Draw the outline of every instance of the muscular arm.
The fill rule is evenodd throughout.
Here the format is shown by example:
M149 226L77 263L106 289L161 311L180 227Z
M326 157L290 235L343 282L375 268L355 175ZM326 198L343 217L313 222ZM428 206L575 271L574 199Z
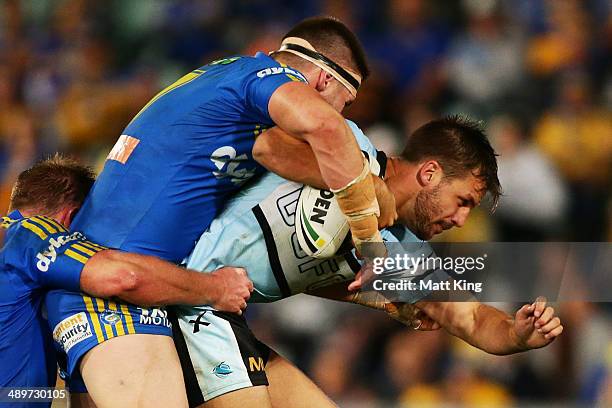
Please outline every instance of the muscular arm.
M350 129L341 115L336 111L312 88L306 84L298 82L289 82L279 87L273 94L269 101L268 108L271 118L277 126L291 136L307 143L310 147L318 165L324 184L333 189L339 189L345 186L359 175L363 167L363 163L361 153L357 143ZM285 165L278 166L279 157L274 157L276 152L263 149L258 137L253 150L254 158L265 167L287 179L294 181L302 181L306 170L313 179L318 178L314 167L301 168L293 164L299 155L281 157L280 160L285 159ZM280 150L280 142L276 145Z
M451 334L488 353L498 355L505 355L542 347L551 343L563 330L563 326L551 307L546 307L545 301L537 301L532 304L523 306L513 317L500 310L478 302L444 302L422 301L416 303L416 308L412 305L391 303L383 296L375 291L363 292L348 292L346 285L341 283L318 289L308 294L330 299L354 303L386 312L391 317L411 327L421 330L434 330L441 327Z
M240 312L240 307L248 298L253 287L243 271L239 272L236 268L225 268L229 273L214 272L205 274L179 267L155 257L113 250L105 250L95 254L85 265L80 278L81 290L99 297L117 297L128 302L144 306L178 304L189 304L194 305L211 304L222 310L233 312Z
M546 300L538 300L532 304L525 304L513 317L495 308L475 301L471 302L433 302L427 301L419 302L415 305L430 318L437 322L449 333L488 353L499 355L505 355L542 347L548 345L562 332L563 328L559 318L554 316L554 309L546 305Z
M413 305L406 303L393 303L376 291L349 291L344 282L324 287L308 292L308 294L315 296L338 301L353 303L384 312L390 317L409 327L422 331L436 330L440 328L439 324L430 318Z
M270 171L279 175L284 178L320 189L329 189L321 174L318 163L311 147L309 144L290 135L277 127L274 127L265 131L257 137L254 147L253 152L255 158Z
M520 342L514 331L514 319L509 315L497 309L478 302L418 302L417 307L438 323L451 334L482 350L492 354L501 355L510 354L527 350L527 346Z

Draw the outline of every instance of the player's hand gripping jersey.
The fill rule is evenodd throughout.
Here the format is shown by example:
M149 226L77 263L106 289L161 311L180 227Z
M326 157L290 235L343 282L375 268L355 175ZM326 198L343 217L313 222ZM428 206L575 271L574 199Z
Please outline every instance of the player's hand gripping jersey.
M265 170L253 160L252 151L255 139L263 130L274 125L268 111L268 103L271 96L279 86L292 81L307 81L299 72L283 66L264 54L259 53L254 57L241 56L216 61L186 75L154 97L128 125L109 155L104 168L73 224L74 229L84 232L91 239L107 246L140 253L155 255L170 261L179 261L186 257L200 235L220 212L226 200L247 180Z
M71 290L79 290L81 272L87 259L102 248L85 241L81 234L68 232L64 227L52 219L43 216L25 218L16 210L2 219L2 227L7 229L3 248L0 252L1 261L0 284L0 387L43 387L54 386L56 375L56 361L48 326L41 312L41 305L46 288L63 288ZM81 324L85 331L92 329L85 319Z

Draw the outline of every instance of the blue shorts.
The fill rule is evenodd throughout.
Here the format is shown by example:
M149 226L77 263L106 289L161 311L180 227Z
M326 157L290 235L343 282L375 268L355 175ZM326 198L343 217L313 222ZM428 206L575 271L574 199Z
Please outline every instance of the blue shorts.
M53 334L53 339L58 353L66 355L65 373L71 378L79 376L78 366L81 358L90 350L99 344L118 336L134 334L146 334L172 336L172 327L165 310L158 308L141 308L130 304L92 297L81 293L54 290L49 292L46 297L46 305L49 324Z

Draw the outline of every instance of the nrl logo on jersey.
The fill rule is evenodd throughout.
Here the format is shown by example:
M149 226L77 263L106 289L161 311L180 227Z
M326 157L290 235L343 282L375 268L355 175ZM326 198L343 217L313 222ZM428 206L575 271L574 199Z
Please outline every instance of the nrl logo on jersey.
M57 249L66 244L73 241L79 240L83 240L84 238L83 234L79 232L75 232L69 235L63 235L49 240L49 247L43 252L36 255L37 260L38 258L37 267L41 272L47 272L50 266L57 258Z
M287 67L273 67L267 68L259 71L256 75L260 78L263 78L269 75L287 74L297 78L303 82L307 82L306 78L299 72Z

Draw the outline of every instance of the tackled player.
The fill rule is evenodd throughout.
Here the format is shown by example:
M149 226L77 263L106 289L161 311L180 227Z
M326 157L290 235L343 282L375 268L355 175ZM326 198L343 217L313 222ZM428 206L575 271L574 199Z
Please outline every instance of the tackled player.
M268 174L232 199L225 210L202 236L187 263L188 268L207 270L224 264L247 265L255 287L250 302L271 302L303 292L338 300L353 302L383 310L394 318L422 329L441 328L489 353L507 354L545 346L561 333L562 327L552 308L540 301L522 307L514 317L478 302L438 302L427 299L428 292L414 292L413 305L393 305L376 292L348 292L346 282L354 279L361 266L353 254L347 253L326 260L308 257L299 245L296 235L296 216L302 185L286 181L273 174ZM350 123L359 144L370 161L373 173L384 178L394 195L401 225L382 231L385 242L422 243L413 256L432 252L427 243L422 241L452 227L461 227L488 190L496 200L500 192L495 155L484 134L473 123L455 117L430 122L417 130L408 138L404 152L400 157L387 158L382 152L377 152L371 143L354 124ZM178 325L174 324L175 338L185 373L190 406L224 407L265 406L286 407L335 406L301 371L255 338L244 319L219 312L208 306L180 308ZM443 270L427 274L426 281L441 282L449 278ZM268 395L252 392L253 387L269 382ZM224 365L224 375L216 375L215 369L221 361ZM340 214L331 207L339 205L332 199L328 214ZM417 278L410 270L405 279ZM312 155L304 151L305 160L312 159Z

